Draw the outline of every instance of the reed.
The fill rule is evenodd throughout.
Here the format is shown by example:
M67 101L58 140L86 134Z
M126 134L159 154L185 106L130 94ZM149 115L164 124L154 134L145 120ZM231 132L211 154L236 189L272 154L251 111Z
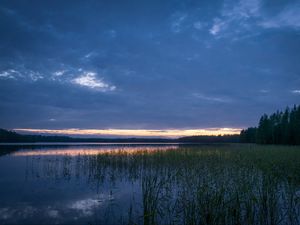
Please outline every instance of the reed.
M123 211L121 222L125 224L201 224L205 225L212 224L257 224L262 225L285 224L299 224L300 218L300 147L284 146L237 145L215 145L192 147L181 147L177 149L150 151L138 151L133 154L121 149L117 151L96 155L82 155L78 157L65 156L60 160L54 159L43 162L48 165L43 170L46 177L56 179L74 179L85 178L87 184L100 186L107 182L113 185L119 182L137 183L137 189L133 195L137 195L135 202L130 202L128 208L120 206L117 210Z

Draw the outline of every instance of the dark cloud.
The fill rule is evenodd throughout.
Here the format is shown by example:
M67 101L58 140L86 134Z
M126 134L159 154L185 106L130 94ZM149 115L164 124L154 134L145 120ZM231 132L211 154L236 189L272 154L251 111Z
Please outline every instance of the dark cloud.
M222 1L47 1L10 1L1 1L0 11L0 127L13 128L135 128L154 129L224 127L244 127L255 125L259 116L298 102L300 98L300 66L298 62L300 55L300 7L298 1L277 1L273 4L266 0Z

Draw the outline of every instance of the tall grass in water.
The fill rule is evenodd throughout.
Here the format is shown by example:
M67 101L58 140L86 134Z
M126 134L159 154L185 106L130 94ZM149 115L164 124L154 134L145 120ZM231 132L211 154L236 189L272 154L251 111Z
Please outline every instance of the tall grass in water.
M234 225L241 224L259 224L263 225L284 224L300 224L300 147L244 145L209 145L211 146L183 147L166 151L140 151L133 154L122 150L105 154L80 156L70 164L70 159L47 161L49 165L44 168L50 168L57 179L58 174L69 179L76 174L76 178L86 178L88 183L100 185L106 181L113 183L117 181L138 182L140 190L140 202L131 203L127 210L128 220L123 217L122 223L135 224L230 224ZM53 172L53 170L61 168L61 172ZM51 176L48 171L47 176Z

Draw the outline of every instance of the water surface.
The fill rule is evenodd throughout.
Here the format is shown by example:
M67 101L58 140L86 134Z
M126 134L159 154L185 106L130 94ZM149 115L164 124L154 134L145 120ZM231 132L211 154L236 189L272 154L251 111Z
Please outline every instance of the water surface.
M11 145L1 146L0 163L0 224L164 224L281 224L300 224L300 147L284 146L235 145L224 144L204 145L152 144L112 144L78 143L46 145L39 143L35 145Z
M17 146L2 146L1 151L7 154L0 156L0 223L18 224L25 223L34 224L53 223L58 224L63 223L67 224L98 223L127 223L129 217L128 213L133 204L141 204L141 189L140 179L129 179L125 177L120 177L121 173L115 175L113 169L106 165L96 161L99 155L115 155L120 153L125 154L133 154L145 151L157 150L162 151L171 150L177 148L177 144L145 144L141 143L123 144L115 144L73 143L59 145L55 144L48 145L42 144L21 144ZM135 208L135 214L140 214L142 205Z

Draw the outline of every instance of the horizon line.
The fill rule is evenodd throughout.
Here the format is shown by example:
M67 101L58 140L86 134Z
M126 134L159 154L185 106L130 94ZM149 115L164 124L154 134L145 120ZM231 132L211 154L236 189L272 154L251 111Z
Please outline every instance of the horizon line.
M16 128L11 130L24 133L35 134L47 134L47 135L51 134L55 135L92 136L97 136L101 137L101 136L124 137L162 137L175 138L189 136L208 136L229 135L240 134L242 128L232 128L224 127L222 128L214 128L192 129L82 129L78 128L60 129L52 129L20 128Z

